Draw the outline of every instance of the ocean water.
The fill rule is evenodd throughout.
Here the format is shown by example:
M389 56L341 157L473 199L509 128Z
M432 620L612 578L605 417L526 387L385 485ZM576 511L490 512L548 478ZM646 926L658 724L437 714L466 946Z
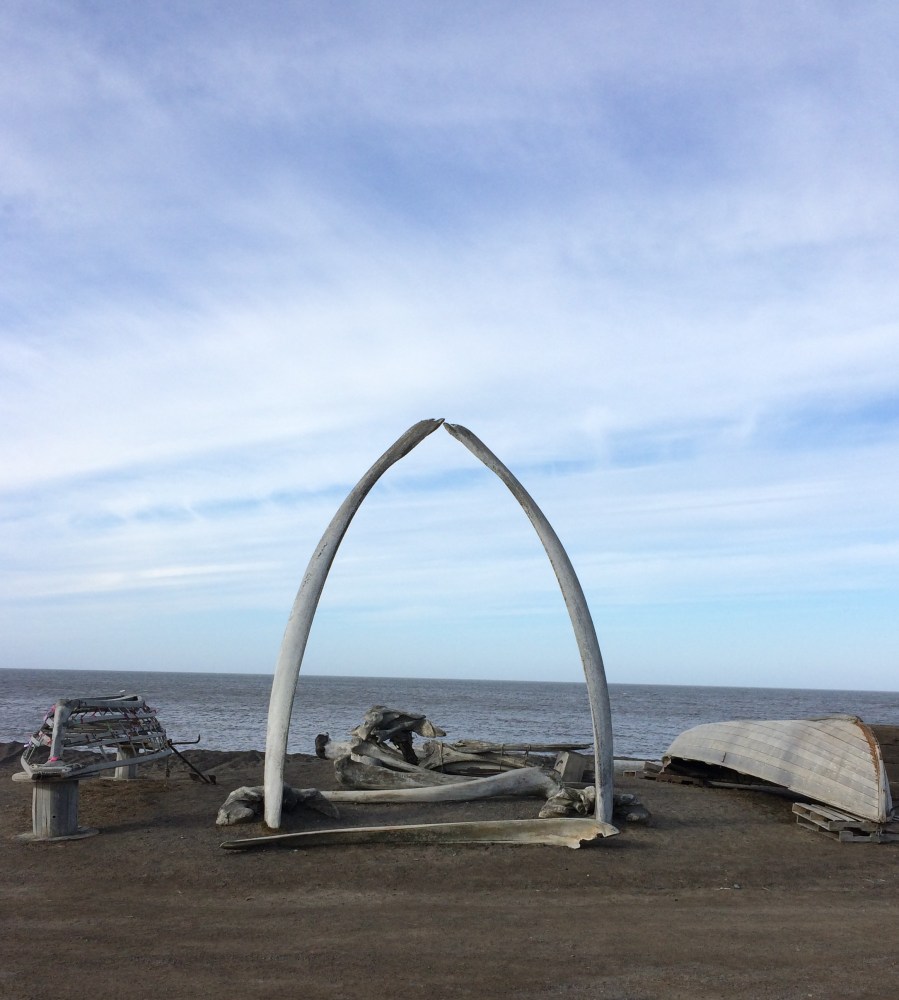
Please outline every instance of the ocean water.
M294 705L288 749L293 752L313 753L315 735L323 731L340 740L359 723L368 707L378 704L423 714L446 731L448 741L469 738L500 742L592 742L592 730L585 684L569 683L414 679L301 675ZM124 691L143 695L154 708L172 741L200 739L200 747L229 750L264 749L271 675L236 674L0 669L0 742L27 739L59 697L95 697ZM790 719L837 713L854 714L871 723L899 725L899 692L875 692L610 684L615 756L658 759L679 732L699 724L730 719Z

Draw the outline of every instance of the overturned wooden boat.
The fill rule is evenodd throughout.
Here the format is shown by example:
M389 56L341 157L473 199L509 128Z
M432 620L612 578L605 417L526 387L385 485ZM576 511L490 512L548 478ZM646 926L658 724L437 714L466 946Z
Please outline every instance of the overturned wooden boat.
M887 822L893 810L893 794L899 782L899 726L869 726L856 716L836 715L803 720L732 721L700 725L681 733L672 743L663 757L665 770L672 772L698 771L708 777L726 778L729 773L754 778L759 782L782 787L811 800L829 805L849 814L880 823Z

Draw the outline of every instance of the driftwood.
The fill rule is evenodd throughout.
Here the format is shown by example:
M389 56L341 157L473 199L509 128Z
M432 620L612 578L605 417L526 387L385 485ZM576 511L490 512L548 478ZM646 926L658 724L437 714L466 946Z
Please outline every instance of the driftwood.
M592 819L526 819L518 820L446 823L354 828L303 832L224 841L220 846L225 849L236 850L282 847L297 849L306 847L374 843L421 844L454 844L477 843L543 845L579 848L583 844L617 835L619 831L610 824Z
M456 740L450 746L458 751L476 754L481 753L540 753L556 753L564 751L576 751L590 748L592 744L554 743L503 743L499 744L485 741L471 739Z
M59 699L46 715L41 725L25 745L21 759L22 772L13 777L32 783L32 833L22 835L22 839L40 841L75 839L98 832L78 825L79 781L113 770L116 779L136 778L137 765L169 756L174 751L155 713L139 695L120 692L115 695L86 699Z
M215 823L221 826L252 822L262 815L264 804L264 786L245 786L237 789L229 795L219 810ZM290 812L299 806L305 806L332 818L339 818L339 813L336 807L330 802L316 789L298 789L285 785L282 791L282 807Z
M307 641L321 594L339 545L362 502L383 473L441 425L442 419L422 420L400 437L369 469L350 492L330 522L310 560L290 614L275 669L268 715L265 770L265 820L269 827L277 830L281 821L284 766L292 706ZM545 516L512 472L469 430L459 425L445 424L445 429L501 479L519 503L535 529L554 570L569 614L584 670L593 724L597 823L608 823L612 815L612 732L609 695L600 651L588 605L567 553Z

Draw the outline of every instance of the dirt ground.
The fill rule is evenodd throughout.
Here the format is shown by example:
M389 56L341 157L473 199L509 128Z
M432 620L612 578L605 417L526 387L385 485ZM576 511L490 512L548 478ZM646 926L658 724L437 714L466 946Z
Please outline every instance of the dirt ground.
M236 998L454 997L490 998L883 998L899 989L899 844L843 844L797 827L789 799L754 792L673 785L631 777L616 787L637 793L654 817L648 826L621 824L621 835L578 850L545 847L369 845L247 852L221 850L222 840L262 833L260 825L220 829L213 824L218 807L234 787L262 782L261 754L197 752L190 759L218 777L216 786L192 781L184 764L145 768L135 781L92 780L81 783L80 821L102 831L95 837L61 844L26 844L13 839L31 828L30 785L9 780L19 765L14 757L0 763L0 998L14 1000ZM342 807L342 825L535 816L539 804L532 801L420 807ZM288 761L287 781L297 787L335 788L332 763L297 755ZM288 819L285 830L336 824L303 810Z

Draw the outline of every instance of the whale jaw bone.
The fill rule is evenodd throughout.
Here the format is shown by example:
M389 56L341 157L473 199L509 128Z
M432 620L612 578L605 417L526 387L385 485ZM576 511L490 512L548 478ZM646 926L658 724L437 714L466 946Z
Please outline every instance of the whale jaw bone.
M220 844L224 849L239 850L278 847L294 849L319 846L379 843L415 844L515 844L561 846L576 849L587 843L617 835L618 830L610 824L584 818L572 819L530 819L349 828L323 831L310 831L227 841Z
M362 477L338 509L321 538L309 562L289 616L274 674L268 714L264 776L265 802L265 823L276 830L281 824L285 758L291 713L301 666L316 609L335 555L348 528L361 503L384 472L403 457L444 422L441 418L422 420L411 427L387 449Z
M284 766L291 712L303 656L317 606L336 552L359 506L383 473L442 424L446 430L501 479L515 497L533 525L553 567L570 617L585 674L594 732L596 819L597 826L610 825L613 809L613 754L610 704L603 664L592 620L580 583L564 547L543 513L511 471L467 428L437 419L423 420L407 430L370 468L344 500L323 535L309 563L289 617L276 666L269 706L264 780L266 825L276 830L281 824ZM585 822L580 820L560 820L556 822Z

